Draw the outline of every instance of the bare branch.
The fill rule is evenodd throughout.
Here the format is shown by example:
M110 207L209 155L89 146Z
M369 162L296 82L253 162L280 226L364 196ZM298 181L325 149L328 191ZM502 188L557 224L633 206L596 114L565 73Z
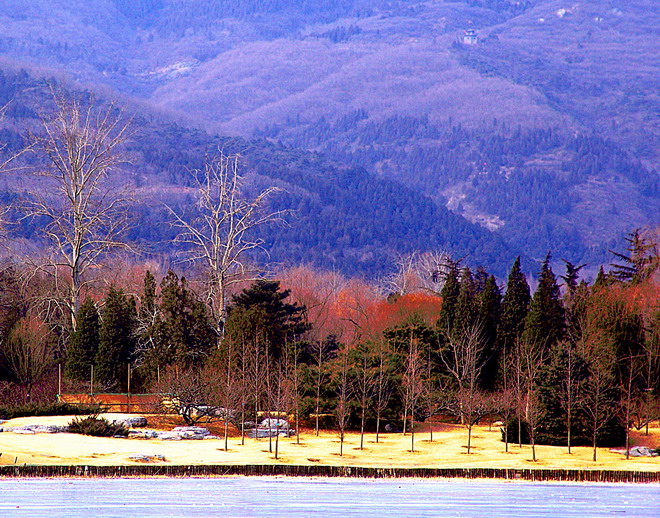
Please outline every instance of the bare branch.
M262 246L265 241L251 235L254 229L271 222L281 222L288 211L266 211L268 199L280 190L274 187L267 188L251 199L245 198L243 192L243 179L239 174L239 155L227 155L220 151L218 155L206 163L203 171L194 171L197 193L197 200L194 214L181 214L166 206L172 217L172 225L180 230L174 241L183 246L179 256L190 263L202 263L207 271L206 298L217 326L217 335L222 336L226 318L227 288L243 279L250 273L244 259L247 253Z
M77 99L70 99L53 92L56 111L52 117L42 119L42 134L32 136L32 149L45 159L46 166L32 171L34 184L23 204L24 218L43 218L47 222L42 232L50 245L45 261L32 261L33 270L48 274L65 293L62 304L70 315L72 327L76 325L75 316L80 304L81 292L88 282L86 278L90 269L98 267L103 256L111 250L119 248L131 249L122 239L128 227L126 208L129 199L115 194L117 188L108 182L108 176L124 161L119 149L127 138L130 122L125 121L122 112L112 105L99 111L91 100L85 104Z

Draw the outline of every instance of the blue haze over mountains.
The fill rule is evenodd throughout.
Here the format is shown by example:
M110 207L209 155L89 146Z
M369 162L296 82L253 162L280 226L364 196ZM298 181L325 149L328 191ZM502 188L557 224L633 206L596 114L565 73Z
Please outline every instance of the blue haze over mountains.
M55 77L66 89L95 91L106 100L120 95L140 125L130 148L134 158L124 176L147 201L138 208L143 223L133 237L156 249L170 236L157 197L176 205L190 202L188 167L199 167L206 152L219 142L246 155L246 172L254 185L278 184L287 191L275 204L296 209L290 228L268 228L271 258L280 262L307 262L373 276L385 272L396 252L443 248L502 275L519 252L531 263L552 249L554 257L595 265L609 260L607 249L621 248L623 234L639 226L660 224L658 31L660 10L654 0L528 1L488 0L457 1L363 0L4 0L0 8L0 102L14 100L0 138L19 147L18 131L34 126L38 104L48 100L41 79ZM478 45L463 44L464 30L476 29ZM6 199L14 197L15 185L6 178Z

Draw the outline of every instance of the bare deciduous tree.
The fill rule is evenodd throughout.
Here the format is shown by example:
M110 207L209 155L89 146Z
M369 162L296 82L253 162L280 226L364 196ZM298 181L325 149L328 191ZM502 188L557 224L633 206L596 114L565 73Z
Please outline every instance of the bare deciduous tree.
M418 283L416 279L416 275L414 271L417 259L417 253L414 253L398 256L395 262L395 268L397 269L385 278L383 287L386 292L401 295L405 295L414 291Z
M218 337L223 337L227 303L227 291L230 286L245 279L250 272L246 262L246 253L262 246L264 240L251 234L253 230L268 223L282 220L285 211L268 211L266 207L268 198L281 189L270 187L260 192L253 199L247 199L243 189L244 180L239 174L239 155L226 155L221 151L218 156L207 161L203 171L194 171L197 193L195 212L191 214L181 214L167 206L173 218L173 225L181 231L175 241L184 246L182 253L186 260L195 263L202 263L206 269L206 299L213 316Z
M436 295L440 294L452 262L450 255L442 251L433 251L422 253L415 252L398 256L395 262L396 270L384 279L384 288L387 293L394 293L402 295L418 291L426 291Z
M420 255L415 265L415 270L422 289L435 295L439 295L443 287L447 277L451 269L451 265L461 263L452 260L451 256L448 252L442 251L430 251Z
M282 417L288 415L288 411L292 408L294 399L294 386L291 367L287 363L289 362L281 360L274 366L268 395L269 407L273 410L276 417L275 442L275 459L279 459L279 438L281 433L280 426L280 421ZM269 427L272 422L269 418Z
M583 355L587 361L589 374L584 386L584 411L589 419L592 437L593 455L593 462L597 461L597 441L602 430L614 416L617 409L614 403L613 393L616 383L614 368L616 364L616 358L614 350L614 345L608 337L603 335L596 330L592 330L584 333L581 345Z
M405 369L402 378L402 383L404 411L404 435L405 433L406 417L410 416L411 446L411 452L415 451L414 446L415 434L414 423L415 413L420 399L424 391L425 372L422 351L420 346L419 339L413 336L413 331L411 326L409 344L405 359Z
M74 330L76 326L76 314L79 308L82 289L91 282L86 273L99 265L103 256L113 249L128 248L122 238L128 226L125 208L127 199L117 195L118 186L108 181L108 177L124 160L119 149L128 136L130 121L125 121L122 112L113 105L98 109L92 100L83 101L54 94L56 109L53 116L42 120L42 133L33 137L33 151L45 160L45 167L33 170L34 187L29 190L24 206L25 217L46 219L43 232L50 245L44 261L34 262L34 271L46 272L53 280L57 291L64 295L56 301L69 317Z
M564 341L555 346L560 349L563 357L563 374L559 386L556 387L559 403L566 416L567 438L567 446L568 454L571 454L573 422L576 413L581 406L582 398L582 390L584 382L584 362L575 349L574 345L568 341Z
M328 337L327 339L314 341L311 346L311 354L314 364L315 418L315 435L319 437L320 415L320 404L322 391L328 379L327 362L334 357L334 353L333 349L336 344L334 337Z
M4 158L2 155L7 146L5 143L0 142L0 172L8 170L8 166L15 160L24 153L28 151L31 148L29 146L22 149ZM0 123L4 120L6 113L8 109L12 102L8 102L8 103L0 107Z
M522 442L522 429L521 425L523 416L529 427L529 437L532 449L532 460L536 462L536 433L543 416L543 411L539 391L539 380L544 362L544 349L537 341L521 339L516 340L515 355L515 378L514 389L516 393L516 401L518 409L519 446Z
M514 359L505 343L502 348L502 354L500 366L501 373L500 380L500 390L496 393L495 404L496 410L503 423L503 430L505 446L505 452L509 452L509 424L514 415L517 415L516 408L516 404L517 400L514 381L515 379Z
M367 413L372 405L376 383L376 379L372 354L373 344L363 342L356 345L356 347L351 351L352 355L351 370L352 391L360 408L360 450L364 449L364 438Z
M219 385L215 382L215 374L209 370L203 371L197 368L186 368L182 369L177 366L172 366L161 377L160 381L156 386L156 391L161 394L163 398L159 403L159 410L166 412L174 411L181 416L188 425L194 425L203 420L210 421L217 418L221 393Z
M343 456L343 451L345 436L345 432L348 425L351 411L350 404L352 396L351 391L349 371L349 354L346 345L342 345L337 358L338 364L338 369L336 372L337 397L335 414L340 436L340 456Z
M457 333L453 333L447 336L447 346L441 355L441 359L454 381L454 390L450 391L451 396L448 400L448 409L460 417L462 423L467 427L468 433L467 453L470 454L472 428L487 411L486 399L479 388L479 379L484 363L483 354L485 343L480 325L471 325Z
M390 357L392 353L388 341L379 336L374 344L375 348L376 364L375 381L374 398L373 402L376 419L376 443L379 442L380 425L383 412L387 409L393 390L391 375L391 364Z
M649 423L660 416L660 401L656 390L659 385L660 371L660 311L656 311L653 316L646 312L642 315L644 324L644 336L642 358L642 385L643 393L636 403L635 421L637 429L646 428L646 435L649 435Z
M18 383L25 387L28 402L30 400L33 386L41 380L44 376L54 365L54 346L56 341L51 332L44 323L33 317L24 317L17 322L10 332L5 342L1 346L2 355L10 371Z

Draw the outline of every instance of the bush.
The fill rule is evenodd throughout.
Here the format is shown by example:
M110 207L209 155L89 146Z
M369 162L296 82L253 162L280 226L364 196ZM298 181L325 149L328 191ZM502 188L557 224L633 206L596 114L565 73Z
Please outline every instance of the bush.
M83 418L76 418L69 423L69 432L98 437L103 437L126 436L128 433L128 429L122 424L113 424L104 418L100 418L95 415L94 415Z
M66 403L54 402L56 403L33 403L22 405L0 407L0 419L6 420L23 417L42 416L77 415L88 415L93 414L97 415L104 410L99 404L91 405L83 405L79 406Z

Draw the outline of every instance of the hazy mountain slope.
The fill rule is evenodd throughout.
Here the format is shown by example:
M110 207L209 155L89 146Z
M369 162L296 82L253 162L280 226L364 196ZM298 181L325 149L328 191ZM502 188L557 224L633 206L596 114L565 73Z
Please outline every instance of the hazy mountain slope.
M317 154L282 146L260 139L249 140L212 137L204 132L186 129L133 106L127 106L127 116L132 116L134 134L125 151L130 161L111 178L110 188L126 186L137 200L132 208L135 224L129 236L148 253L173 258L176 251L171 241L174 235L164 202L178 211L191 209L194 199L191 170L202 168L205 156L220 147L227 153L242 153L242 170L250 190L276 185L282 189L282 193L272 199L272 208L289 211L287 224L260 229L270 256L262 255L255 260L286 264L307 263L339 270L349 274L377 277L390 270L397 255L419 250L448 250L473 266L484 265L502 277L516 252L496 236L435 204L432 200L394 182L374 177L361 168L334 163ZM0 71L0 102L12 101L5 120L0 123L0 143L8 143L10 153L22 146L20 132L28 130L39 131L37 112L48 114L50 91L43 82L34 80L26 74ZM0 200L4 206L28 194L35 185L19 170L1 176ZM19 220L17 213L16 225L10 226L13 235L38 245L40 221ZM25 158L32 167L37 157L29 153Z
M459 60L488 76L494 75L534 88L545 96L552 107L573 117L582 125L610 138L637 152L651 165L657 168L660 155L660 124L657 117L660 112L660 55L657 50L660 33L660 10L653 0L570 2L561 0L541 2L537 7L484 33L498 38L472 49L460 49Z
M192 124L229 135L259 135L309 149L322 151L340 162L398 182L488 229L533 257L542 257L549 248L572 260L599 263L630 228L660 222L658 95L660 90L657 46L660 15L654 0L593 0L568 3L563 0L472 0L466 1L368 0L98 0L10 0L0 10L0 52L9 59L64 71L87 84L105 84L179 115ZM461 43L464 29L477 29L480 43L472 47Z

